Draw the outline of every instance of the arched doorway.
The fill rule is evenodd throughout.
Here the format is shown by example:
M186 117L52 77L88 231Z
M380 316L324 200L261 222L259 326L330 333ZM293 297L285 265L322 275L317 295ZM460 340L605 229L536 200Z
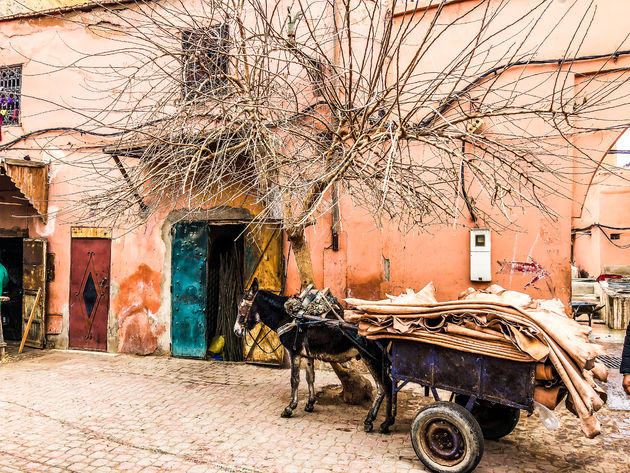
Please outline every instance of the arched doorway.
M256 327L245 341L235 338L232 331L244 286L255 276L261 281L261 288L282 292L283 268L282 234L277 227L271 224L251 224L252 215L243 215L242 209L232 209L223 207L215 212L201 212L176 222L171 226L171 352L175 357L213 358L235 361L241 360L275 364L282 363L283 352L276 334L265 327Z

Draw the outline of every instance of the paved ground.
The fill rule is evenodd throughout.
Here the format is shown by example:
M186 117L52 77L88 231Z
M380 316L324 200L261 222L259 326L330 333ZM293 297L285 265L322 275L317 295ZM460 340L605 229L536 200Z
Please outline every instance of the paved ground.
M609 357L609 380L607 390L608 398L607 405L612 410L623 410L630 411L630 396L626 396L622 388L622 377L619 371L623 343L625 336L625 330L611 330L604 326L598 324L594 324L593 331L591 336L592 340L604 346L607 350ZM630 471L630 466L627 470Z
M279 415L289 398L288 371L248 365L186 360L158 357L139 357L73 352L51 351L0 365L0 472L232 472L424 472L412 449L408 435L411 418L426 401L413 391L401 392L398 421L391 435L364 434L362 425L365 409L335 403L331 389L322 389L335 382L334 374L318 370L316 383L321 393L315 412L309 415L300 408L293 419L281 419ZM603 410L600 416L605 434L593 440L583 438L573 417L560 407L557 411L563 427L554 431L545 430L535 416L523 419L513 434L498 442L487 442L485 455L477 471L484 473L572 472L626 472L630 463L630 416L628 412Z

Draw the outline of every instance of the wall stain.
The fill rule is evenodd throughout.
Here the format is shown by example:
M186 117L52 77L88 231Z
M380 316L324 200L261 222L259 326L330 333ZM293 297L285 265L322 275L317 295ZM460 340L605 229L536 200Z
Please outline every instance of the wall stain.
M120 282L117 296L114 301L114 309L118 319L118 351L122 353L130 353L142 355L147 355L156 351L158 337L167 330L164 324L156 324L155 315L160 307L160 286L161 274L142 263L135 272Z
M382 298L382 286L383 281L381 275L377 275L361 282L355 281L349 281L348 284L349 289L348 294L349 297L370 300L377 300Z

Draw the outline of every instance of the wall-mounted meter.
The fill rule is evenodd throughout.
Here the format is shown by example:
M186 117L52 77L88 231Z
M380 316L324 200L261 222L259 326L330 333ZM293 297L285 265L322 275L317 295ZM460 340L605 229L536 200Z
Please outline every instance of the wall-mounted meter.
M489 229L470 229L470 281L487 282L491 281L491 233Z

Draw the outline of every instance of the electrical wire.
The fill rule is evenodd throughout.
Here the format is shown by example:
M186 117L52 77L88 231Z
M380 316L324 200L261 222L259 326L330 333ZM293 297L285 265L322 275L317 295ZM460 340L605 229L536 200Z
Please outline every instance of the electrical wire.
M462 96L488 77L499 75L511 68L520 66L552 64L556 63L560 66L566 63L580 62L608 58L612 58L615 62L621 55L630 55L630 50L624 50L611 53L586 56L581 56L570 59L529 60L525 61L516 61L491 69L475 79L465 87L448 98L440 108L422 121L415 127L423 128L429 125L438 117L443 115L453 103L455 103Z
M572 234L576 235L575 234L591 230L593 228L597 228L601 231L608 241L616 247L622 249L630 249L630 244L622 245L615 243L615 241L611 239L610 235L605 232L604 229L622 231L626 231L630 230L630 227L617 227L595 223L586 227L574 229L571 230Z

